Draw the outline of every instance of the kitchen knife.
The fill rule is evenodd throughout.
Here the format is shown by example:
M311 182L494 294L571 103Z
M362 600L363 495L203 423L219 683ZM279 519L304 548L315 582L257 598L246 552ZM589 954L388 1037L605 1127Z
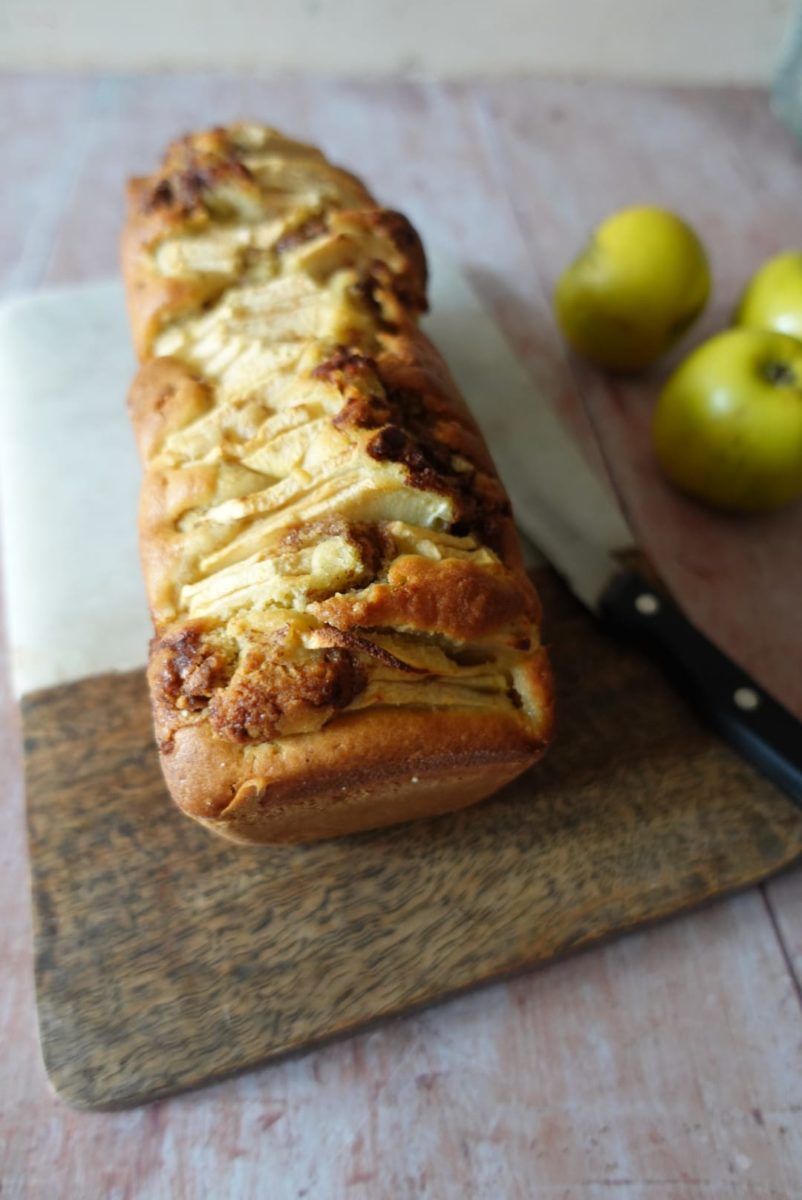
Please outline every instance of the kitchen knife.
M566 581L574 593L613 632L639 644L656 659L705 720L742 755L802 806L802 724L709 640L685 616L669 596L635 570L626 568L603 548L584 537L582 531L568 523L550 501L529 497L527 508L517 507L517 521Z
M708 723L751 763L802 805L802 724L689 622L671 598L639 573L622 565L617 553L635 548L632 535L610 487L592 470L546 399L547 380L538 386L516 363L500 334L474 297L448 324L438 324L437 337L451 362L459 362L458 379L481 425L512 501L518 526L551 562L578 598L614 633L636 642L656 659ZM449 353L450 339L455 348L459 338L459 354Z

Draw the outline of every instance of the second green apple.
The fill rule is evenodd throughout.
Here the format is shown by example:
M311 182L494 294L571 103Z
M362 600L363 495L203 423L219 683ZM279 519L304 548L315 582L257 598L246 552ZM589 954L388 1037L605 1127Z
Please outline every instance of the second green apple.
M707 302L711 284L709 263L703 245L692 228L676 214L659 208L644 206L625 209L607 218L595 229L583 251L560 277L555 292L555 309L564 334L579 353L598 364L615 370L636 371L653 363L674 344L696 319Z
M802 252L792 251L777 255L764 263L750 281L742 296L735 315L735 321L738 325L781 332L802 339Z

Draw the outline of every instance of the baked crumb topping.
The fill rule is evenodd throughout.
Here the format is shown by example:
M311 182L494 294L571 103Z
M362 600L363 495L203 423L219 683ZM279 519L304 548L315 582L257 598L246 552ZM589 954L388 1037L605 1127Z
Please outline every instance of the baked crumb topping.
M327 162L320 152L259 125L243 124L186 137L170 148L159 172L132 185L133 216L125 252L141 299L135 326L138 350L146 365L132 395L148 470L142 521L165 547L145 560L157 632L150 661L163 749L183 723L207 719L218 737L241 743L274 740L319 728L338 714L370 706L480 707L533 714L524 665L538 647L537 603L517 564L509 504L480 435L440 361L416 326L426 306L426 262L419 238L403 215L380 208L357 179Z

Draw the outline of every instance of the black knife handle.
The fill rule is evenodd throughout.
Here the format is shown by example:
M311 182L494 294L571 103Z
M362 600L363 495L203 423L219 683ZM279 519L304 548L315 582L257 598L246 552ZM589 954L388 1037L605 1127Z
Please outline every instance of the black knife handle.
M684 617L670 598L633 570L618 574L600 599L600 613L605 623L616 632L639 643L662 666L702 717L755 767L783 789L798 804L802 807L802 723L770 696Z

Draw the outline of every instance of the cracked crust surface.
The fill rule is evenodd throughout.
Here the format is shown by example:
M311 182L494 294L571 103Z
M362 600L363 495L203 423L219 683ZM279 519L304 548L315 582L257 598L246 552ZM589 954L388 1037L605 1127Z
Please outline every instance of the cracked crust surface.
M167 784L181 809L227 837L250 841L309 840L445 811L482 799L536 760L549 742L552 723L551 680L539 635L540 603L522 567L510 506L481 435L442 360L416 324L426 305L426 263L420 241L405 217L379 207L357 179L327 162L319 152L262 126L241 124L186 137L169 148L159 171L131 183L122 254L132 329L141 365L128 400L144 470L140 515L142 561L154 625L149 671L156 732Z

